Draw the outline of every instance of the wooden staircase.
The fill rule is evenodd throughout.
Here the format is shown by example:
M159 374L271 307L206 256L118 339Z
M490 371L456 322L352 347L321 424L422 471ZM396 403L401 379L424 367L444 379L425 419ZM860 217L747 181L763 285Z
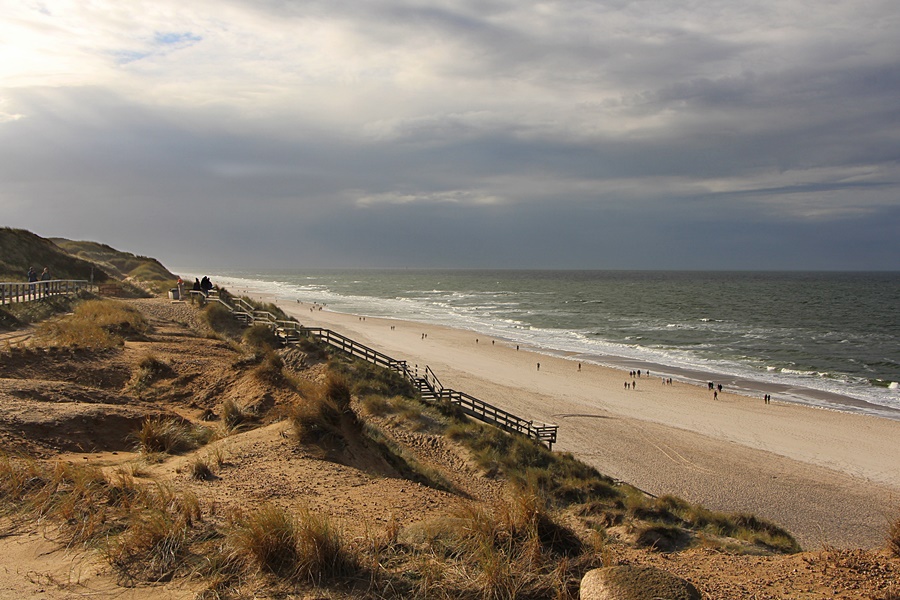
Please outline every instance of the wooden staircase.
M232 298L230 303L211 292L205 301L221 303L241 322L247 325L263 324L271 328L286 346L297 344L304 338L312 338L346 354L392 370L411 382L424 401L431 403L447 403L457 407L467 416L495 426L507 432L525 435L546 444L551 448L557 440L558 426L553 424L536 423L519 417L468 394L444 387L430 367L425 366L421 376L418 369L410 369L406 361L399 361L329 329L317 327L305 327L293 320L280 320L270 312L258 310L241 298Z

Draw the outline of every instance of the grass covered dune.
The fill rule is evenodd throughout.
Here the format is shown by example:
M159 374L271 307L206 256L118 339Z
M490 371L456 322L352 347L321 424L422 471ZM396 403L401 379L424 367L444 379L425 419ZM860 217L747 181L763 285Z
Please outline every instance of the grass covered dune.
M877 550L822 548L805 553L786 527L749 511L715 511L667 492L651 495L606 475L575 456L468 419L450 406L422 402L409 380L306 339L283 349L265 325L240 326L222 305L174 303L163 299L85 299L0 350L0 503L0 565L0 589L20 598L127 597L134 599L292 598L575 599L585 573L599 567L654 567L688 581L710 600L741 597L897 599L900 566L900 519L884 523ZM653 460L626 444L655 447L670 461L684 461L704 474L696 479L717 478L713 469L653 431L651 422L630 422L607 407L604 413L552 412L557 419L591 419L611 425L602 438L615 445L611 463ZM483 380L485 397L505 391L498 404L535 394L523 372ZM515 410L540 418L574 396L561 369L544 404L516 404ZM422 333L382 323L374 339L396 335L425 343ZM543 360L541 376L573 364ZM465 373L440 364L454 381ZM489 354L475 355L477 364L490 367ZM634 405L641 386L625 398ZM507 348L507 355L535 358ZM270 303L256 308L279 311Z
M779 523L792 532L806 549L827 546L872 548L883 545L885 527L900 505L900 421L823 410L777 401L767 405L761 400L723 392L716 401L707 389L681 383L663 385L660 377L640 378L634 390L623 386L628 372L583 363L580 372L576 362L538 353L471 332L414 323L311 310L307 306L283 301L279 306L305 324L331 328L410 364L431 365L445 386L470 393L523 417L560 425L557 449L568 452L607 475L628 482L655 495L673 494L717 510L749 512Z

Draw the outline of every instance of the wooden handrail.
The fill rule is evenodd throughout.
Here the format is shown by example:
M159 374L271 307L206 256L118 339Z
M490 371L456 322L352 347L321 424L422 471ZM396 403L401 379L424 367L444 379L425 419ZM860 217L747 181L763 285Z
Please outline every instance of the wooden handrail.
M558 426L547 424L535 424L468 394L445 388L430 367L425 365L423 377L409 369L408 362L398 360L332 330L321 327L306 327L293 320L280 320L270 312L255 309L251 304L240 298L232 298L236 306L232 306L217 296L206 299L218 301L227 307L234 314L243 316L251 323L261 322L271 327L276 333L289 331L296 335L313 337L342 352L380 366L393 370L415 385L424 385L436 399L442 400L459 407L464 414L496 426L505 431L522 434L547 444L551 449L557 438Z
M46 280L33 282L0 282L0 305L38 300L48 296L73 294L85 288L91 289L92 285L88 280Z

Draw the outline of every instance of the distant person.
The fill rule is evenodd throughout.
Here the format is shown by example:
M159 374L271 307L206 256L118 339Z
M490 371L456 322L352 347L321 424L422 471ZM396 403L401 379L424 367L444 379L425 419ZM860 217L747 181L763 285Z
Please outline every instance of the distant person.
M176 284L178 292L178 300L184 300L184 282L180 275L177 279Z
M537 371L541 370L540 369L540 364L538 361L537 366Z
M204 276L200 282L201 289L206 297L207 295L208 297L210 290L214 287L208 276Z
M45 295L49 294L49 283L48 283L51 279L51 273L50 275L49 267L45 267L41 273L40 280L45 282L43 285L43 290Z
M35 287L34 283L38 281L38 276L33 266L29 268L27 274L28 280L30 284L29 288L30 292L35 292Z

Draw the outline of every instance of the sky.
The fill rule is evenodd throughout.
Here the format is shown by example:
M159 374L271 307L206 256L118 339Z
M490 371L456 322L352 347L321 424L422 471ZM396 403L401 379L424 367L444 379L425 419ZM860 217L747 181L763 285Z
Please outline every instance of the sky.
M900 4L895 0L597 0L226 0L0 1L0 225L28 229L42 236L96 241L161 260L171 268L464 268L900 270Z

